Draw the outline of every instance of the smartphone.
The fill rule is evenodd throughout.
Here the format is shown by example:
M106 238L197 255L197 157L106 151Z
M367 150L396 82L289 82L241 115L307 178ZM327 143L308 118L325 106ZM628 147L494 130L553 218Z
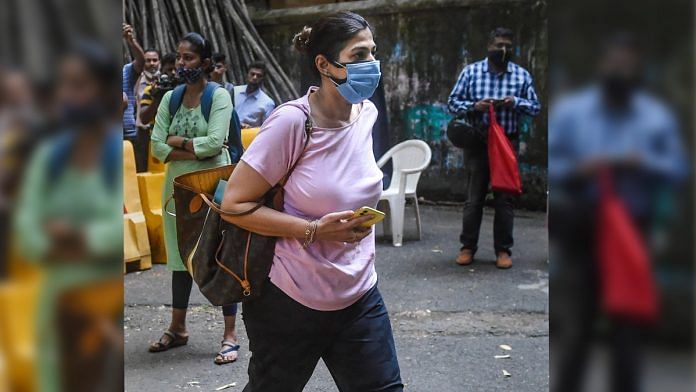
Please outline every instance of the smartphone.
M370 227L381 221L386 217L385 213L370 207L365 206L356 210L353 217L356 218L361 217L369 214L372 218L363 224L362 226L366 228Z

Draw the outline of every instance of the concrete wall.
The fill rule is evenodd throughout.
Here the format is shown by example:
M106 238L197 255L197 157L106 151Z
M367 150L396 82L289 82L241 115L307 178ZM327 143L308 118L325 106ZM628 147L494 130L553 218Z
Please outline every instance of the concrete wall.
M482 59L485 55L488 32L494 27L505 26L512 28L516 35L516 62L529 70L535 78L535 86L544 106L542 114L534 119L526 118L522 120L522 150L520 159L525 192L520 201L522 208L545 209L547 151L546 81L547 73L547 50L546 5L543 1L518 1L378 0L326 5L289 10L257 11L251 15L262 37L293 80L300 81L299 55L291 48L291 38L305 24L309 24L323 13L341 9L350 9L363 15L374 28L379 57L381 61L391 128L391 143L395 144L403 140L417 138L427 141L433 150L433 159L431 165L421 178L419 194L433 200L462 200L465 191L463 153L448 142L445 133L446 125L451 117L446 108L447 99L459 73L466 64Z

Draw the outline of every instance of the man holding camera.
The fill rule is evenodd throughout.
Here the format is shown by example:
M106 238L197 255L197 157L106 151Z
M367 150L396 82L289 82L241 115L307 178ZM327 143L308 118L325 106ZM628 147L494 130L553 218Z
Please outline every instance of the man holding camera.
M159 103L166 92L171 90L177 85L176 76L176 55L173 53L167 53L162 57L161 64L160 74L154 82L145 87L140 103L140 110L139 115L142 123L148 125L150 130L152 128Z
M142 97L147 86L157 82L160 75L160 71L161 61L159 51L153 48L149 48L144 51L145 66L136 84L135 88L136 110L136 139L133 141L137 172L142 172L146 170L147 166L147 158L151 125L143 121L140 115Z
M479 129L481 136L478 143L470 143L466 151L468 175L467 182L467 198L464 204L463 226L460 241L462 245L456 262L462 266L472 263L476 252L485 199L489 184L489 165L485 137L488 124L488 112L490 105L494 106L497 120L504 129L509 139L516 145L518 120L520 114L535 116L540 112L540 104L533 86L533 79L528 71L510 61L513 49L513 32L506 28L497 28L490 33L487 58L466 66L460 75L449 97L448 103L449 111L458 116L466 116L480 122ZM496 255L496 267L503 269L512 267L511 250L513 242L514 195L494 191L495 216L494 221L494 247Z
M137 85L136 89L137 93L136 97L139 101L142 97L144 90L147 86L156 82L160 74L161 60L159 51L153 48L149 48L144 51L145 66Z
M176 57L175 53L166 53L161 60L161 66L159 74L153 82L145 87L139 106L139 120L145 127L145 132L142 132L147 135L148 140L145 146L145 150L141 152L150 157L149 150L149 140L150 134L154 125L156 113L160 102L166 92L174 89L178 83L176 76ZM152 171L150 166L155 163L151 157L148 160L148 170ZM163 165L157 161L156 164Z

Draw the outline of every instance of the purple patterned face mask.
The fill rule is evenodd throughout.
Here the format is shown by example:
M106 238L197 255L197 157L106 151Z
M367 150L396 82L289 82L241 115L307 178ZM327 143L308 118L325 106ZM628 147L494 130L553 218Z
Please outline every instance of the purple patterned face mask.
M183 67L179 67L177 70L177 76L187 84L191 84L195 83L200 80L203 75L203 71L201 67L191 69Z

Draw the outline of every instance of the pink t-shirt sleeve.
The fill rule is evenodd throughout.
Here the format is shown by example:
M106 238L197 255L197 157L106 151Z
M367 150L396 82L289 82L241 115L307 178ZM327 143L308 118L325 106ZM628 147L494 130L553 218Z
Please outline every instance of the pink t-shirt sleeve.
M307 117L301 109L290 105L286 105L276 109L263 124L254 141L244 153L241 159L255 170L272 186L278 183L286 174L292 165L302 152L305 136L305 121Z

